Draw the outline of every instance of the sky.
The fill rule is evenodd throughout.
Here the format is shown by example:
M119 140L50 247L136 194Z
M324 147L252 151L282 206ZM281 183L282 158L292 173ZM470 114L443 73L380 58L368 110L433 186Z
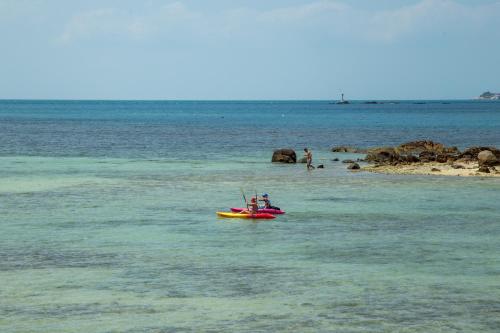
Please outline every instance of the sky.
M487 90L500 92L500 0L274 0L144 0L73 0L0 0L0 99L159 99L222 100L338 99L342 91L348 99L463 99L472 98Z

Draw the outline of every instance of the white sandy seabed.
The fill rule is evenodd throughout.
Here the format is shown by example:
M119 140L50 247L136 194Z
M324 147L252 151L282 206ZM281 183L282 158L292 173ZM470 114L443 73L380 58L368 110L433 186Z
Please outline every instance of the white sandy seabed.
M429 163L418 163L407 165L371 165L363 167L361 170L379 173L394 174L423 175L435 175L452 176L475 177L479 176L482 177L500 177L500 168L490 167L490 173L478 172L479 167L477 162L461 163L457 164L462 168L454 168L451 164L433 162Z

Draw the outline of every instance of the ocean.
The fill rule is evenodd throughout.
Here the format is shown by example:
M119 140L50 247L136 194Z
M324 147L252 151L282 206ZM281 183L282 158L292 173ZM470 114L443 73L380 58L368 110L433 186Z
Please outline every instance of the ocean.
M470 146L500 146L500 101L387 101L382 104L335 105L325 101L70 101L2 100L0 104L0 332L455 332L498 332L500 328L500 184L499 178L389 175L347 171L345 164L331 160L362 157L356 154L331 153L330 148L339 144L363 147L394 145L413 140L430 139L463 149ZM242 191L248 197L266 192L287 213L269 221L217 218L215 212L243 206ZM313 164L324 164L325 168L307 171L304 164L288 165L270 163L274 148L293 148L301 157L304 146L313 149Z

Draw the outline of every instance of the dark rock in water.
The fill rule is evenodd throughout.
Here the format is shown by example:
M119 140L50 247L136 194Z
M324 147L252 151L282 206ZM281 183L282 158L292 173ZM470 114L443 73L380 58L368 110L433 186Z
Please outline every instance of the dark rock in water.
M481 151L478 155L478 160L479 166L493 166L497 164L498 162L498 160L494 154L489 150L483 150L485 151Z
M483 165L484 166L479 167L478 172L486 173L490 173L490 171L488 167Z
M334 159L331 160L333 161L339 161L339 159L338 158L334 158Z
M354 149L354 148L346 146L336 146L332 148L331 147L331 152L338 152L345 153L350 151L348 150Z
M358 164L354 162L355 163L351 163L347 168L347 169L354 170L359 170L360 168L359 164Z
M358 162L365 162L365 160L360 158L359 158L355 161Z
M441 170L437 168L432 168L431 171L434 172L440 172Z
M278 149L280 150L275 150L272 157L272 162L285 163L296 163L297 160L295 151L292 149Z
M325 165L321 164L316 167L319 169L321 169L325 167L323 166Z
M300 158L297 162L298 163L307 163L307 158L305 157Z
M359 148L347 146L336 146L331 149L332 152L351 153L360 153L364 154L368 152L366 151L368 150Z
M343 160L342 163L354 163L356 162L350 159L345 159L347 160Z

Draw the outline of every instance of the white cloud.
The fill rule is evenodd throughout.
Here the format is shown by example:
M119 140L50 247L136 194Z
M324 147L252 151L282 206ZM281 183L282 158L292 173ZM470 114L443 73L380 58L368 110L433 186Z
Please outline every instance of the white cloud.
M292 29L298 31L307 27L307 33L327 36L328 38L390 43L415 34L432 32L436 30L449 32L462 31L466 28L474 29L479 25L500 20L500 2L478 5L465 5L453 0L422 0L414 4L393 9L375 10L368 11L349 5L347 1L323 0L300 5L263 10L257 10L253 8L233 8L220 12L198 12L188 7L181 2L175 2L156 7L152 6L136 13L115 8L96 9L78 14L69 21L60 37L61 42L69 42L84 39L99 38L105 36L121 36L133 39L137 39L167 35L182 38L182 32L189 32L190 36L212 36L212 38L234 36L240 33L247 38L259 38L259 34L275 34L277 39L284 29Z
M493 9L493 6L468 7L451 0L424 0L413 5L400 8L393 10L381 11L370 14L366 13L366 37L386 41L391 41L409 34L432 31L439 32L443 29L450 31L469 25L478 18L485 17L486 10Z
M240 8L225 12L216 21L225 22L225 28L233 32L239 31L247 37L249 31L255 31L254 35L258 38L257 34L263 34L267 37L274 35L278 39L285 34L296 34L300 36L319 37L328 40L344 40L374 43L389 43L412 37L419 34L438 33L442 32L460 34L467 30L471 31L488 23L498 26L500 21L500 3L477 5L464 5L452 0L423 0L410 5L403 6L393 9L366 10L350 5L345 1L324 0L296 6L291 6L259 11L251 8Z
M314 19L318 16L329 15L337 15L348 12L351 8L347 5L337 1L320 1L318 2L313 2L308 4L292 7L285 7L262 12L260 15L261 19L273 22L278 21L289 21L287 22L300 21Z
M79 38L88 38L95 34L105 33L107 34L120 33L127 28L126 22L122 16L122 19L116 9L108 8L106 9L98 9L82 13L73 17L69 22L60 38L64 42L69 42L74 39Z
M67 24L59 40L66 43L80 39L93 38L97 38L109 36L119 36L139 39L160 32L165 29L170 29L176 25L185 24L200 17L199 13L189 10L186 6L179 2L173 2L165 5L142 14L135 14L125 10L116 8L102 8L84 12L74 16Z

